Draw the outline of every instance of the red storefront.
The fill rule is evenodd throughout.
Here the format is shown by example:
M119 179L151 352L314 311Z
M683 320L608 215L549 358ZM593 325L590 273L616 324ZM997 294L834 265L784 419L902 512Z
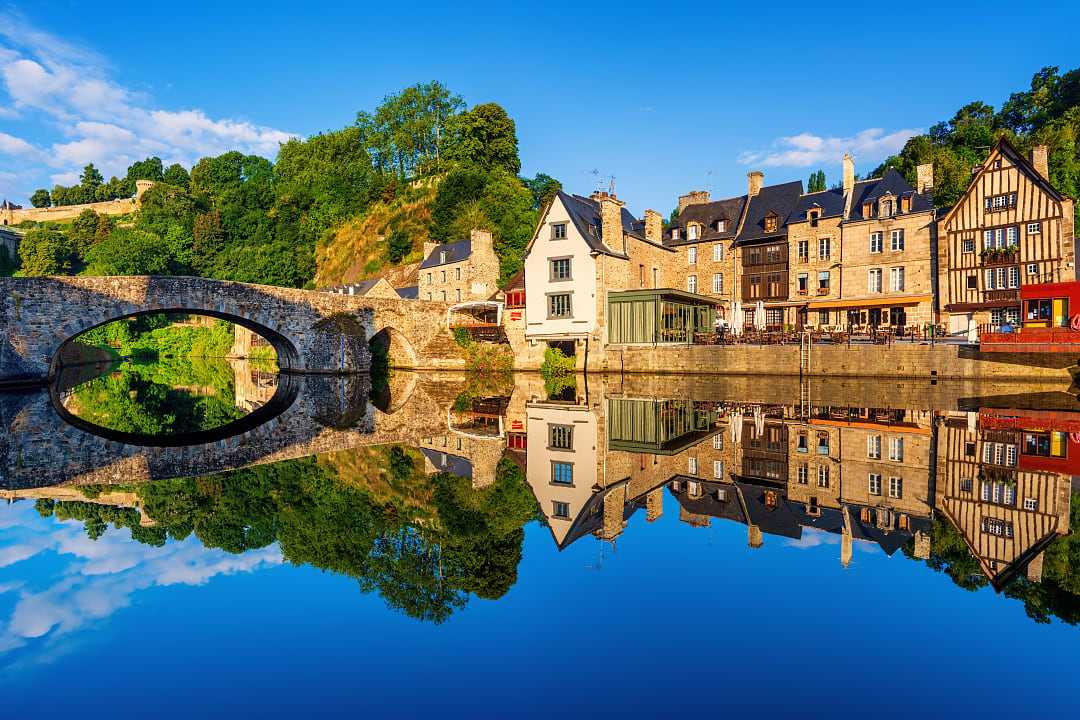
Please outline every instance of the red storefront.
M1080 352L1080 281L1026 285L1021 287L1021 324L1010 332L992 332L980 334L980 349L992 352Z

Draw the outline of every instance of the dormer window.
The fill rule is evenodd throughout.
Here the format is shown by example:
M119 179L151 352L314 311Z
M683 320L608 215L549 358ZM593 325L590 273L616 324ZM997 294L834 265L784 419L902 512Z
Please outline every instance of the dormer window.
M821 212L820 209L815 208L808 211L807 216L811 227L817 227Z
M879 217L891 217L894 213L894 204L892 198L882 198L879 202Z
M779 220L778 216L774 213L770 212L764 219L764 230L769 233L776 232L778 228Z
M447 260L447 252L445 251L440 251L439 258L439 263L441 264L445 264Z
M699 226L695 224L689 224L687 230L687 234L688 240L693 241L699 239Z
M717 232L726 232L726 219L719 219L714 222L714 230Z
M862 214L864 218L868 218L872 217L872 202L864 202L862 210Z
M674 226L671 231L671 236L674 241L680 239L680 228Z
M901 212L906 213L911 211L912 200L910 195L906 195L901 197Z

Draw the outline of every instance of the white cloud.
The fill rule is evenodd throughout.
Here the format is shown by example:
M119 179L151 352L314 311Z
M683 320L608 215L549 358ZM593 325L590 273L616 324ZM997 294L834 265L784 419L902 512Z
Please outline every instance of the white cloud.
M911 137L921 133L921 129L902 129L887 133L882 128L870 128L848 137L824 137L805 132L796 135L782 137L775 141L770 149L762 151L750 151L742 153L739 158L740 163L749 166L774 167L805 167L818 164L839 162L844 152L849 152L858 160L869 162L879 161L890 155L897 153Z
M122 175L133 161L157 154L166 165L177 162L189 167L201 157L233 150L273 157L281 144L295 134L236 118L212 118L199 108L155 108L151 99L112 80L105 61L93 52L80 48L35 28L16 15L0 29L0 85L9 97L6 102L0 92L0 121L6 118L43 119L39 126L53 132L57 138L33 144L0 131L0 154L19 157L23 162L4 169L15 172L24 191L42 183L42 177L48 172L52 182L71 182L87 163L94 163L105 176Z

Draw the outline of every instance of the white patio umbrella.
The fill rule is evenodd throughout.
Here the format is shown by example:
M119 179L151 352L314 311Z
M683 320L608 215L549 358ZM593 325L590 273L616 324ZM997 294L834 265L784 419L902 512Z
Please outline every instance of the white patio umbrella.
M754 318L755 326L758 330L764 330L766 326L765 317L765 310L763 301L759 300L756 305Z
M741 410L732 411L729 416L731 440L734 443L738 444L741 440L743 415Z
M730 330L734 335L741 335L743 328L743 324L741 303L737 300L732 301L731 311Z
M753 415L755 427L755 431L758 437L764 436L765 417L763 407L760 405L754 405Z

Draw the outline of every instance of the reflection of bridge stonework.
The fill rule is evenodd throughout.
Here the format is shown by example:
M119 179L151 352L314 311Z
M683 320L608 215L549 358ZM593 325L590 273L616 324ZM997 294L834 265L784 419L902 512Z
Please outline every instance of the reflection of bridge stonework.
M60 277L56 278L0 278L3 305L0 317L0 382L44 378L56 369L54 360L60 347L70 338L90 328L123 317L158 311L178 311L214 316L242 325L266 337L278 352L280 366L284 371L331 373L366 371L370 366L369 339L384 330L391 336L391 351L401 349L391 361L400 367L457 368L464 364L446 328L446 304L379 298L362 298L318 292L187 277Z
M47 391L0 394L0 489L10 490L66 484L112 484L212 474L240 468L358 447L392 444L422 445L421 438L448 435L445 397L453 395L444 388L446 377L417 378L392 414L381 413L368 402L369 383L366 376L283 376L283 382L295 384L296 400L275 418L236 436L215 442L181 447L147 447L110 440L72 425L57 413Z

